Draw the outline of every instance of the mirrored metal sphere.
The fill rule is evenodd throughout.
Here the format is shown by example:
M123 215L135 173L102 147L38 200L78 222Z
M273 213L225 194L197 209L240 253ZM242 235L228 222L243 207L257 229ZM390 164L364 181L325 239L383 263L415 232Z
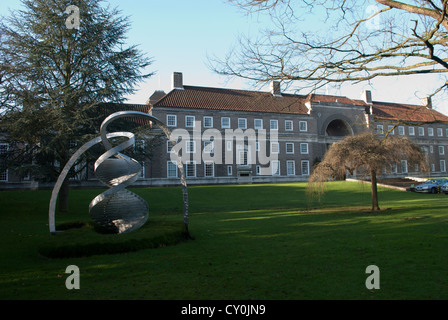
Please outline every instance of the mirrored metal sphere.
M105 198L90 209L91 218L103 228L112 233L121 233L130 232L138 229L144 225L148 218L148 206L146 201L131 191L124 189Z
M148 220L148 205L144 199L132 192L123 188L137 180L142 168L136 160L120 154L118 154L113 157L98 161L95 166L95 173L98 179L110 189L94 198L90 205L90 214L92 219L99 225L108 232L117 233L123 233L132 231L140 228Z

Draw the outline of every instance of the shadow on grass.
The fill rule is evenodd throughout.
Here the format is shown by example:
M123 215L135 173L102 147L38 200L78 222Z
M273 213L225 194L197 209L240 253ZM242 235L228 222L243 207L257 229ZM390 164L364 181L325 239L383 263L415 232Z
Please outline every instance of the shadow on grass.
M57 229L63 231L55 235L50 235L42 243L38 249L39 254L48 258L62 258L85 257L94 255L111 254L116 254L129 252L133 252L144 249L150 249L174 245L192 239L185 231L184 223L161 221L149 221L139 230L130 233L120 234L105 234L95 231L95 226L92 222L76 221L59 225Z
M222 233L238 236L256 238L261 237L282 238L292 240L300 238L300 234L318 236L338 237L342 235L347 236L355 242L360 238L372 233L383 234L392 234L398 238L406 238L418 229L427 228L433 235L442 232L446 219L444 212L445 206L439 205L431 208L423 207L402 207L386 208L379 211L374 211L364 207L332 207L296 210L292 209L245 211L232 212L218 220L223 223Z

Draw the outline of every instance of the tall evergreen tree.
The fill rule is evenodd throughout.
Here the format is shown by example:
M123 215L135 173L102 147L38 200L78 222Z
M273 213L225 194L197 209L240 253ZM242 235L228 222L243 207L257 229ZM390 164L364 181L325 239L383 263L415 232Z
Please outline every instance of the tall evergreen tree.
M22 141L33 147L38 159L45 159L46 164L41 163L40 169L51 167L55 178L71 156L70 143L96 131L98 123L97 106L102 103L121 103L125 101L125 96L134 92L136 84L153 74L145 69L153 62L135 46L126 46L126 34L130 26L128 18L122 16L119 10L111 8L100 0L22 0L23 9L14 12L0 24L0 92L1 130L7 132L13 140ZM60 191L59 209L65 212L68 208L68 180Z

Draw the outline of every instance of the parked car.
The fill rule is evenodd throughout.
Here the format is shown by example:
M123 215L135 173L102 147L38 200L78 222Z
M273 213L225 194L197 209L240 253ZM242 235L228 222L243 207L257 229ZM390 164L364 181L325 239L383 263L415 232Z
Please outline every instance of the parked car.
M448 182L444 184L443 184L441 188L441 192L445 192L443 193L448 194Z
M415 192L432 193L437 193L441 191L443 185L448 184L448 179L440 178L436 179L429 179L425 182L422 184L417 185L414 190Z

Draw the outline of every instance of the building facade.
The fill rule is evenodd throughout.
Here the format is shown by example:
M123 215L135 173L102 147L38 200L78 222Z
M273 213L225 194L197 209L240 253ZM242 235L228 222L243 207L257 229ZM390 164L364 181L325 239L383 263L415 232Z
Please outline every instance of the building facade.
M269 92L252 91L192 86L184 85L182 73L173 73L173 88L168 94L156 90L145 105L127 105L124 109L146 110L167 125L178 143L174 146L166 139L152 147L150 159L144 162L142 173L136 185L149 186L178 185L179 181L177 161L183 161L188 184L221 184L307 181L314 165L322 159L331 144L351 135L370 130L379 135L396 135L407 136L419 144L427 155L431 176L446 176L448 157L448 117L433 109L429 99L424 106L373 101L370 91L365 91L360 99L351 99L347 97L315 94L301 95L282 93L278 82L273 82ZM421 176L419 168L409 167L405 159L392 167L393 176ZM32 182L32 177L18 177L5 170L0 176L0 186ZM90 186L97 182L93 174L88 173L76 183ZM9 152L8 144L0 141L0 153ZM175 150L180 151L181 159L173 156Z
M173 73L173 89L166 96L158 92L150 113L167 124L173 132L186 132L187 146L183 151L182 159L186 166L187 178L190 184L278 182L306 181L314 165L322 159L329 146L347 136L370 130L380 135L400 135L409 137L422 147L427 154L432 176L446 176L448 156L448 117L435 110L429 105L412 105L372 101L371 91L364 92L361 99L350 99L346 97L314 94L304 96L282 93L278 82L272 83L270 92L248 91L183 85L182 73ZM159 156L151 163L147 177L154 184L170 184L178 177L169 142L155 151ZM395 176L422 175L418 168L410 168L405 159L391 168ZM237 133L238 129L246 141L238 144ZM209 156L211 149L214 157Z

